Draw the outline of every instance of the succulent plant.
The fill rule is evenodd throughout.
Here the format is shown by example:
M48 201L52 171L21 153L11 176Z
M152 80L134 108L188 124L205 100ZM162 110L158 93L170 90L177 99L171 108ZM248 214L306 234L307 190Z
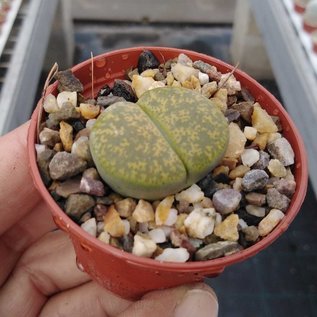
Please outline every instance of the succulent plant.
M219 109L209 100L198 93L184 88L165 87L151 90L144 93L139 99L137 103L119 102L108 107L98 118L90 134L90 148L94 162L102 178L117 192L125 196L152 200L161 198L180 191L201 179L217 165L222 158L226 150L228 142L228 126L227 121Z

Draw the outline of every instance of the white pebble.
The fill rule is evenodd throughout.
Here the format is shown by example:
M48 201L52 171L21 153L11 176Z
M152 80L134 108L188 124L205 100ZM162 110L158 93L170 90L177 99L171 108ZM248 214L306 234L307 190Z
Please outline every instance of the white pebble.
M89 219L81 225L81 228L91 235L96 237L97 233L97 225L96 220L95 218L91 218Z
M105 231L103 231L103 233L102 231L98 237L99 240L105 243L109 244L110 242L110 237L111 237L109 233Z
M234 181L233 185L233 189L240 192L242 189L242 179L241 177L237 177Z
M134 90L138 98L146 91L148 90L150 86L154 83L154 79L151 77L143 77L139 75L133 75L132 83L132 87Z
M157 247L156 243L151 239L147 237L144 237L140 235L136 234L134 237L134 243L132 251L133 254L138 256L147 257L151 257Z
M77 92L74 92L64 91L60 93L59 93L57 97L57 104L60 109L62 108L64 103L66 102L70 102L75 108L77 105Z
M148 233L152 240L156 243L162 243L166 241L166 236L164 230L160 228L157 228L152 230Z
M216 213L215 218L215 226L221 223L222 221L222 217L220 213Z
M183 248L179 247L181 248L168 248L164 249L162 253L159 256L155 257L155 260L169 262L186 262L189 258L189 251L188 253L187 249Z
M178 211L176 209L172 208L171 208L169 212L168 216L165 222L164 221L164 225L169 226L171 226L175 224L177 219Z
M174 65L171 68L172 73L175 79L181 83L182 83L185 81L190 79L192 75L196 77L197 77L198 71L198 70L192 67L191 67L178 63Z
M86 125L86 129L87 127L90 131L94 125L96 121L96 119L90 119L88 121L87 119Z
M280 133L276 132L274 133L270 133L268 137L267 143L269 144L273 142L282 137L282 135Z
M46 150L46 145L40 144L35 144L35 148L37 155L38 156Z
M124 233L125 235L129 234L130 230L130 223L127 219L123 219L125 220L122 220L122 222L124 225L125 229Z
M212 207L207 209L195 209L190 213L186 219L185 218L184 224L190 237L196 238L203 239L207 236L212 233L214 228L215 222L215 211Z
M47 113L50 113L57 112L59 109L56 98L54 95L50 94L45 97L43 107Z
M272 209L265 218L262 219L258 226L258 230L261 237L268 235L278 224L284 217L284 213L280 210L276 209Z
M185 54L184 53L180 53L178 57L177 62L183 65L189 66L192 67L193 63L191 59Z
M169 226L160 226L160 230L161 229L164 231L166 238L170 237L171 231L172 233L173 228Z
M241 155L241 160L243 165L250 167L258 161L260 157L259 153L260 152L254 149L245 149Z
M241 230L242 230L248 227L248 225L244 220L240 218L238 224L238 229Z
M244 133L245 137L249 140L254 140L256 137L257 133L257 129L253 127L249 126L246 126L244 129Z
M203 73L199 71L198 76L198 78L200 82L201 86L202 86L208 83L209 81L209 76L205 73Z
M165 83L161 81L157 81L153 82L149 87L148 90L152 90L152 89L165 87Z
M189 203L194 203L202 201L204 197L204 193L203 192L199 186L195 184L192 185L192 186L175 195L175 199L178 201L182 201L183 200L188 202Z

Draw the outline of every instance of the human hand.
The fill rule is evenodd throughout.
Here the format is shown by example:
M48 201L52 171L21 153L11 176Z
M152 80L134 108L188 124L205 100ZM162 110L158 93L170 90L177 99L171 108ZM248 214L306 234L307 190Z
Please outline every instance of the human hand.
M35 188L29 173L26 143L28 124L27 123L0 139L0 233L0 316L14 317L19 316L29 317L38 316L113 316L124 317L163 316L168 317L217 316L218 310L218 304L215 293L205 284L197 284L150 292L139 300L134 302L120 298L90 280L89 276L78 269L76 265L75 254L70 240L66 234L56 228L48 209Z

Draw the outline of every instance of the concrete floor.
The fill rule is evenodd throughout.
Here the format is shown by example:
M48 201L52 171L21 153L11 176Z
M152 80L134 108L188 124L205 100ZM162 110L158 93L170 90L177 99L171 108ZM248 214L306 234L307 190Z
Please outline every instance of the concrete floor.
M220 306L219 317L286 317L310 317L317 316L317 234L316 199L310 185L307 196L299 214L288 230L271 246L252 258L227 268L219 277L206 280L214 288L219 298ZM206 53L230 62L229 48L231 36L231 27L225 26L216 27L204 25L197 26L160 24L152 25L103 24L96 23L75 23L75 41L76 45L75 64L90 57L91 50L94 55L122 47L149 45L180 47ZM263 85L280 99L278 89L274 81L264 81Z

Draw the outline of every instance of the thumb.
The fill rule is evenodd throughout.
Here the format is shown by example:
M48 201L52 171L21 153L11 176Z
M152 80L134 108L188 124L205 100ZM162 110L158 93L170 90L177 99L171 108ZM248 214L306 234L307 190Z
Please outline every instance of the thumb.
M218 314L218 301L216 295L212 289L205 284L200 284L186 285L174 288L164 290L154 291L147 294L140 300L132 304L117 317L145 317L150 316L155 317L159 317L163 316L168 317L198 317L196 316L205 317L216 317Z

